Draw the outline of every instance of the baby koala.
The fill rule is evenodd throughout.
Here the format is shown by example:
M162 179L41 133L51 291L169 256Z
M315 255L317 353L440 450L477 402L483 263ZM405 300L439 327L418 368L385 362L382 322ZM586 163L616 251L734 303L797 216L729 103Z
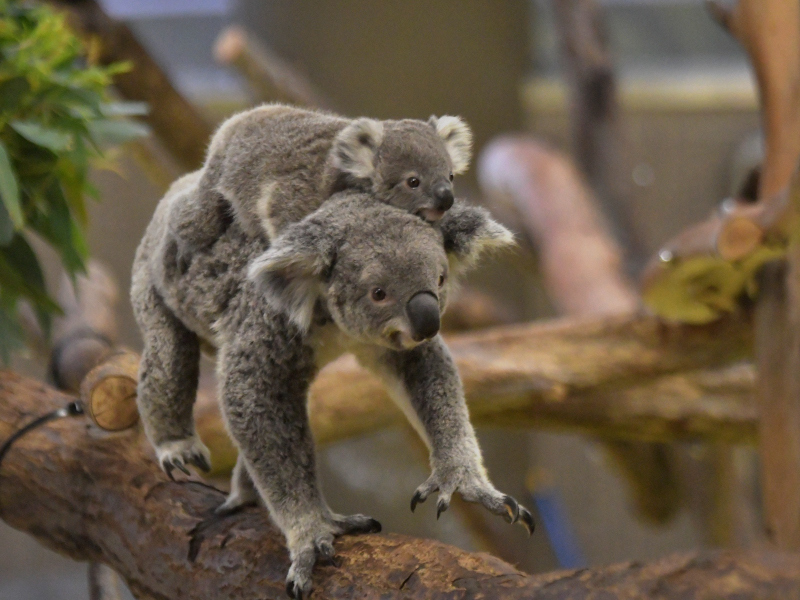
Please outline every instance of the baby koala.
M269 104L237 114L224 122L212 138L204 167L184 178L191 190L182 201L174 203L170 224L184 252L199 249L214 242L229 222L231 208L248 234L273 239L287 226L310 214L334 193L347 189L359 190L371 195L375 201L393 205L435 223L451 207L454 199L452 183L454 175L466 171L470 159L472 136L469 127L456 116L431 117L428 121L406 119L381 121L365 118L352 120L327 113L277 104Z
M167 474L192 464L207 470L210 455L196 434L191 410L196 394L201 341L216 349L220 401L227 427L240 452L229 497L219 510L224 513L260 499L286 537L291 559L286 588L292 598L301 598L311 590L313 567L318 557L332 558L335 535L381 531L379 522L360 514L344 516L329 508L318 486L313 442L307 412L308 390L319 369L343 353L351 351L364 366L379 376L430 449L431 476L413 494L411 509L438 491L437 515L448 508L453 492L533 531L532 515L512 498L496 490L488 478L469 417L459 373L438 331L453 280L487 250L512 244L512 234L489 218L487 211L457 202L434 227L409 212L375 201L373 194L350 191L334 194L316 212L289 226L272 242L250 232L235 217L213 243L181 260L169 219L186 190L178 182L160 203L135 256L131 298L144 343L139 375L138 404L145 432Z

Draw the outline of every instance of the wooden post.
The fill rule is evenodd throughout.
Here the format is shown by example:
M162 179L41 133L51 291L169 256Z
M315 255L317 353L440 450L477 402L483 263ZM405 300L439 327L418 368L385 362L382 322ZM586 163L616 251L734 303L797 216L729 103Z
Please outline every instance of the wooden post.
M756 387L760 416L760 453L762 461L762 483L766 523L769 537L781 548L800 550L800 246L795 239L790 245L785 264L772 264L763 273L756 314L756 355L758 374ZM711 8L720 21L742 44L749 54L758 82L765 139L765 160L762 170L759 193L761 200L775 197L788 187L800 155L800 0L741 0L732 9L720 2L710 2ZM791 235L796 227L798 181L796 179L788 195L790 201L780 216L776 229Z

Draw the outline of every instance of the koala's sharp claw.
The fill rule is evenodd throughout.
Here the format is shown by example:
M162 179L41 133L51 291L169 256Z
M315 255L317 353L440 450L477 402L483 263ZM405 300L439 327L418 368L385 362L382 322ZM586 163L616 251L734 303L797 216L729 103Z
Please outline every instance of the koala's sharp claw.
M190 477L191 473L181 461L173 459L172 463L174 467L178 468L178 469L186 475Z
M427 499L422 495L421 491L417 490L411 500L411 509L412 513L414 512L416 507L418 503L423 503Z
M437 506L437 520L438 520L442 512L446 511L449 507L449 503L444 499L443 498L438 501Z
M516 500L512 497L507 495L504 498L503 503L507 513L506 520L509 523L515 523L519 519L520 513L520 507Z
M298 586L292 581L288 581L286 587L287 595L295 600L302 600L303 598L302 589Z
M211 466L205 456L199 453L192 456L192 462L202 471L207 473L211 470Z
M174 467L171 462L165 461L161 464L166 474L169 478L170 480L175 481L175 479L173 473Z
M530 536L532 536L535 530L535 522L530 512L524 507L520 507L520 520L527 530Z
M327 563L333 563L333 559L335 555L335 550L333 546L330 542L326 541L322 541L317 544L317 550L321 559Z

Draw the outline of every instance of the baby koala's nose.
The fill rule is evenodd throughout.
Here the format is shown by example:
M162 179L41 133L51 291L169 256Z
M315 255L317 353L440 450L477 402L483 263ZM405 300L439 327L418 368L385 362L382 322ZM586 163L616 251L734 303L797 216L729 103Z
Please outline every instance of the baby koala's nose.
M433 192L437 202L437 207L439 210L446 211L452 207L454 200L454 196L452 186L448 183L440 183L434 188Z
M438 300L434 294L430 292L419 292L412 297L407 304L406 311L410 322L413 340L419 342L433 337L438 333L440 326L440 322L439 305Z

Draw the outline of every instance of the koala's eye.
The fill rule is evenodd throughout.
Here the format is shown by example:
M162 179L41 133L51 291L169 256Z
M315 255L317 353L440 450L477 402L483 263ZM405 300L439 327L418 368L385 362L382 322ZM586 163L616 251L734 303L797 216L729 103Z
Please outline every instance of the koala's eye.
M438 286L441 287L444 285L445 280L445 276L443 274L439 276L438 282Z
M448 179L452 182L454 180L454 176L451 172Z
M416 177L409 177L406 182L409 187L413 189L419 187L420 183L420 180Z
M372 300L376 302L380 302L386 299L386 292L381 287L372 288L371 295Z

